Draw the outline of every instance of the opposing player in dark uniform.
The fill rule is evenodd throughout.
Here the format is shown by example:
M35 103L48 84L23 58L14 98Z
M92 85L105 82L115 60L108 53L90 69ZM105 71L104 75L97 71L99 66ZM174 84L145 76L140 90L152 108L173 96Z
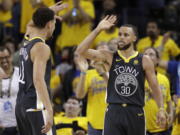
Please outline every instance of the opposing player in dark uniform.
M97 61L101 61L108 65L109 74L109 78L107 90L107 103L109 104L106 111L105 120L104 131L104 135L145 135L145 121L143 108L144 104L144 82L146 78L153 92L154 98L156 100L159 110L157 117L158 122L161 126L165 126L166 120L163 104L163 100L161 92L158 85L154 69L153 64L149 57L144 55L140 54L134 50L134 43L137 38L137 32L134 26L130 25L124 25L120 27L119 32L118 45L118 49L115 53L105 50L98 50L88 49L93 41L102 30L106 30L113 26L116 21L116 16L106 16L92 32L77 48L76 53L88 59L91 59Z
M64 6L59 3L57 4L50 8L52 9L46 7L37 9L33 15L32 21L29 25L27 31L27 35L28 39L24 40L24 46L20 50L20 63L19 61L20 66L19 87L19 91L17 99L16 110L16 117L20 135L51 135L55 134L55 130L53 130L53 111L50 99L50 90L49 85L51 69L51 54L50 49L45 42L45 40L51 37L55 28L55 12L64 8Z

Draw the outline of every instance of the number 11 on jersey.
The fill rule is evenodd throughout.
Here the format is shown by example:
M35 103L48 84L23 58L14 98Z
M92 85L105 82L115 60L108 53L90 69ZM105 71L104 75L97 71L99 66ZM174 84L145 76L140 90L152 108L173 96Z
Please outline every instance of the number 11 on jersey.
M24 62L22 60L20 67L20 69L19 73L20 71L19 76L19 81L20 83L25 84L24 77Z

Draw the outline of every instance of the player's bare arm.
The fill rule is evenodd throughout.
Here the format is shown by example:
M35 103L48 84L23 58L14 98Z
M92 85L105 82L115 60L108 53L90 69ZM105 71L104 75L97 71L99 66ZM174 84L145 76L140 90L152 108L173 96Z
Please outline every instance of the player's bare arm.
M31 59L33 63L33 82L36 89L38 95L44 106L47 111L49 119L46 124L42 131L44 133L48 132L51 127L53 123L53 111L52 106L50 101L46 84L44 78L45 78L46 64L50 57L50 48L46 45L44 43L40 43L40 42L36 44L35 44L31 50L30 55L31 53Z
M150 87L152 91L153 98L154 98L159 108L159 111L157 115L157 121L158 119L157 123L161 126L164 127L166 124L166 118L164 109L163 100L163 96L161 92L160 88L158 84L155 72L154 65L152 61L149 57L149 56L144 55L143 58L143 67L145 72L146 78Z
M99 34L101 31L106 30L110 28L115 25L116 20L116 16L112 15L110 16L106 16L98 25L85 39L77 48L76 51L76 53L88 59L98 61L105 61L110 64L111 62L112 64L112 59L113 53L111 51L103 50L99 50L89 49L92 43Z

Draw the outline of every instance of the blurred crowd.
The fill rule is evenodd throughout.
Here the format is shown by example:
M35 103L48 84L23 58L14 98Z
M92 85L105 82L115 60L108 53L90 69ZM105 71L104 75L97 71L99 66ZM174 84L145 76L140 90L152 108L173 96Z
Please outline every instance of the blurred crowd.
M135 49L140 52L150 56L156 68L156 73L158 81L164 97L164 103L167 113L167 126L163 128L158 127L156 123L156 115L158 108L151 94L151 90L146 82L145 88L146 96L146 103L144 108L146 116L147 135L151 135L157 133L163 133L159 135L180 135L180 18L180 0L92 0L61 0L68 4L68 7L59 14L62 18L61 22L57 20L56 24L56 28L52 38L47 40L52 52L52 59L53 63L51 76L51 88L54 111L54 120L57 130L57 135L84 135L88 133L90 135L97 134L102 134L104 119L104 114L107 106L105 101L108 76L106 73L106 65L92 61L88 61L85 63L80 63L78 55L74 53L76 46L80 44L85 37L95 28L100 20L107 15L112 14L117 15L118 19L117 25L107 31L103 31L95 40L92 44L92 48L101 49L108 49L113 51L117 51L118 31L118 27L127 23L137 26L139 33L139 39L136 44ZM14 113L15 104L11 104L7 101L15 101L18 89L17 83L18 77L18 65L19 49L22 45L22 41L26 30L26 26L31 19L34 11L39 7L50 6L60 0L0 0L0 72L5 72L5 76L1 77L0 82L0 126L2 135L9 135L5 129L12 128L13 135L18 134Z

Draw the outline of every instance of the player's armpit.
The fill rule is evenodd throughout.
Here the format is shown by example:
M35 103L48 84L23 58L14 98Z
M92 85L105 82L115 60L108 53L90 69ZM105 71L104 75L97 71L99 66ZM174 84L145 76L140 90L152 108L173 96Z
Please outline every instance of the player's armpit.
M96 61L101 61L106 63L107 65L107 62L110 66L112 62L113 52L112 51L104 50L100 50L88 49L86 53L83 54L83 58L84 57L91 60Z

